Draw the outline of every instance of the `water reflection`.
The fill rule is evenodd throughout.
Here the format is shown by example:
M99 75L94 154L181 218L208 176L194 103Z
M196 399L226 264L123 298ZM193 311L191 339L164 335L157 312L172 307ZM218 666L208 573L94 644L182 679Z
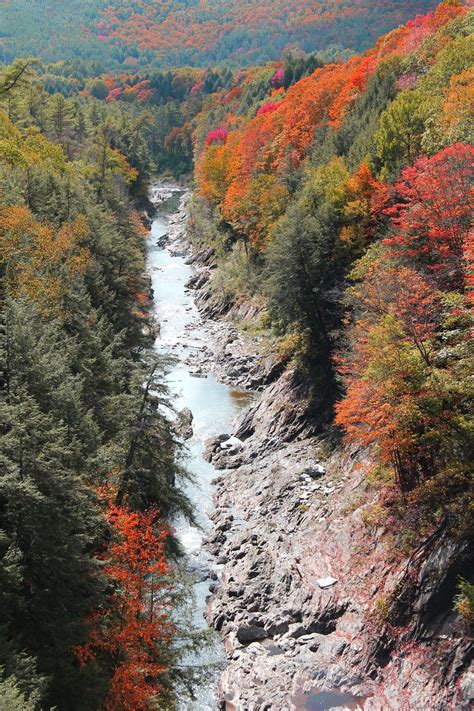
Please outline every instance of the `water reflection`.
M300 691L293 699L294 708L300 711L326 711L330 709L363 709L365 701L367 697L358 697L351 694L342 692L338 690L324 691L319 691L313 690L309 692Z

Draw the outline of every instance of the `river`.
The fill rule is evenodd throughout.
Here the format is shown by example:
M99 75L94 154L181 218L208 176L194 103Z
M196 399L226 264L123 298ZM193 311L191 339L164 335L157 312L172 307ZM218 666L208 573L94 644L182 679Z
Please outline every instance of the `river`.
M232 423L238 411L246 403L241 393L219 382L213 374L209 373L203 377L194 377L184 362L193 349L202 347L206 339L206 334L192 296L184 287L194 272L182 256L173 256L168 249L159 247L156 242L168 232L168 216L177 210L181 194L177 193L161 205L153 221L148 252L148 267L154 293L156 318L161 327L155 346L159 353L172 353L178 360L168 373L168 384L178 410L189 408L193 414L193 436L187 443L188 453L186 464L194 480L186 483L185 490L194 507L196 518L201 530L182 519L173 523L177 534L187 556L191 570L206 571L212 566L211 558L202 548L203 538L210 525L208 515L212 509L213 480L217 471L202 458L205 440L220 433L232 431ZM190 660L190 664L202 666L204 670L203 681L195 691L196 695L192 708L196 711L215 711L218 707L216 689L219 676L227 658L220 638L216 634L209 645L196 657ZM195 598L192 613L196 628L206 628L204 616L210 581L207 577L194 585ZM181 702L179 708L188 711L190 707L189 699Z
M185 552L189 571L197 571L191 615L196 629L207 629L204 614L211 581L207 574L211 569L218 572L219 567L203 547L203 539L211 525L209 514L213 508L213 479L218 472L202 458L205 440L225 432L232 433L234 420L239 411L248 404L249 395L222 383L211 372L196 378L187 362L193 351L209 344L206 330L191 293L185 286L195 271L188 265L184 257L173 254L169 249L160 247L157 243L169 230L168 218L178 211L181 193L176 193L162 204L153 220L148 250L148 269L152 282L155 316L161 328L155 346L157 352L174 355L177 361L167 374L168 384L177 409L189 408L193 414L193 437L187 441L187 468L193 479L185 484L185 490L194 508L198 527L181 518L174 522L174 528ZM194 688L195 698L191 701L188 695L178 696L178 711L216 711L219 707L217 696L218 680L227 660L221 638L209 630L211 641L202 651L186 660L189 664L202 669L202 681ZM307 691L302 690L293 697L292 708L301 711L320 711L335 708L357 709L363 707L364 699L335 690L331 691L314 689Z

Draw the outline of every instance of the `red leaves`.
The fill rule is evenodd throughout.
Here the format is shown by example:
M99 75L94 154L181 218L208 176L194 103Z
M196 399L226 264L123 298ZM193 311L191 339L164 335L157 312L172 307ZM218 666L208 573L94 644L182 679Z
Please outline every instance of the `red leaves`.
M433 277L441 287L459 289L463 285L463 267L462 263L464 244L470 233L473 208L474 147L456 143L430 158L422 156L412 166L405 169L394 190L399 202L387 212L392 218L395 234L385 242L393 247L396 255L414 262Z
M285 72L283 67L280 67L275 73L272 78L271 81L272 86L277 89L280 88L284 86Z
M258 109L257 114L259 116L271 113L277 110L278 109L282 102L283 101L279 101L275 102L267 102Z
M105 707L106 711L147 711L162 691L161 678L168 670L166 649L173 637L174 631L169 612L171 588L168 578L170 568L165 556L164 547L169 531L160 524L159 511L153 507L144 512L133 512L126 506L120 506L110 503L107 512L107 518L114 532L114 537L103 557L104 563L103 571L115 589L110 595L108 609L99 613L91 620L92 628L88 644L74 650L81 665L97 657L104 658L113 666L111 685Z
M347 396L338 404L336 422L345 429L348 439L367 445L376 445L379 459L394 466L400 488L407 491L436 473L437 458L447 443L461 432L464 419L464 363L469 336L469 318L463 295L451 293L473 288L472 186L474 147L457 143L430 158L423 156L404 171L394 190L400 202L386 212L392 219L395 234L384 242L390 249L384 249L379 245L360 260L352 275L360 281L350 290L358 318L351 332L353 341L351 353L342 362L340 372L346 376ZM359 177L362 186L371 183Z
M208 134L206 138L206 146L217 145L222 145L226 143L228 135L227 129L223 128L216 128L218 129L211 130Z

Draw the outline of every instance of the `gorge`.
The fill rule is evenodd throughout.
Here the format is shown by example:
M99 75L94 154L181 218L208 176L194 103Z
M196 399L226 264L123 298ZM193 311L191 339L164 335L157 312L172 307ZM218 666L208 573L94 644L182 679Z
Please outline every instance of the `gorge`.
M302 711L337 708L371 711L468 711L474 702L473 434L474 290L473 0L236 0L3 0L0 4L0 170L0 710L11 711Z
M176 198L164 203L152 225L150 241L161 246L150 246L149 255L157 317L162 327L157 345L178 355L178 364L168 375L179 408L188 407L194 415L188 467L195 478L188 491L198 513L203 532L188 524L175 526L193 571L197 572L195 620L204 616L223 638L226 652L216 640L197 661L209 669L204 687L197 689L196 709L297 709L361 708L377 711L394 708L468 709L471 683L468 660L470 645L452 612L443 607L469 550L465 544L453 545L442 532L411 558L417 581L410 600L410 619L399 639L388 628L374 601L413 587L413 579L406 580L406 564L387 537L377 536L363 519L372 502L363 473L365 451L334 444L330 438L315 434L308 389L290 372L281 372L273 358L263 352L259 337L238 331L246 315L258 316L250 306L242 303L223 316L206 291L214 268L207 252L194 248L187 231L189 196L177 203ZM448 641L452 654L442 652Z

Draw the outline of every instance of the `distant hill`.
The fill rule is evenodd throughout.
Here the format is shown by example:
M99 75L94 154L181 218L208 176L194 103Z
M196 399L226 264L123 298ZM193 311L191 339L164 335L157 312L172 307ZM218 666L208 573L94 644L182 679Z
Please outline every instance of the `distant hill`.
M280 58L285 51L299 48L307 52L320 51L332 46L358 51L371 47L377 37L404 22L418 12L424 12L436 6L436 0L319 0L151 0L12 0L0 0L0 61L7 62L18 56L35 55L49 62L74 59L95 60L107 68L138 65L173 66L185 64L199 66L227 62L234 66L246 66Z

